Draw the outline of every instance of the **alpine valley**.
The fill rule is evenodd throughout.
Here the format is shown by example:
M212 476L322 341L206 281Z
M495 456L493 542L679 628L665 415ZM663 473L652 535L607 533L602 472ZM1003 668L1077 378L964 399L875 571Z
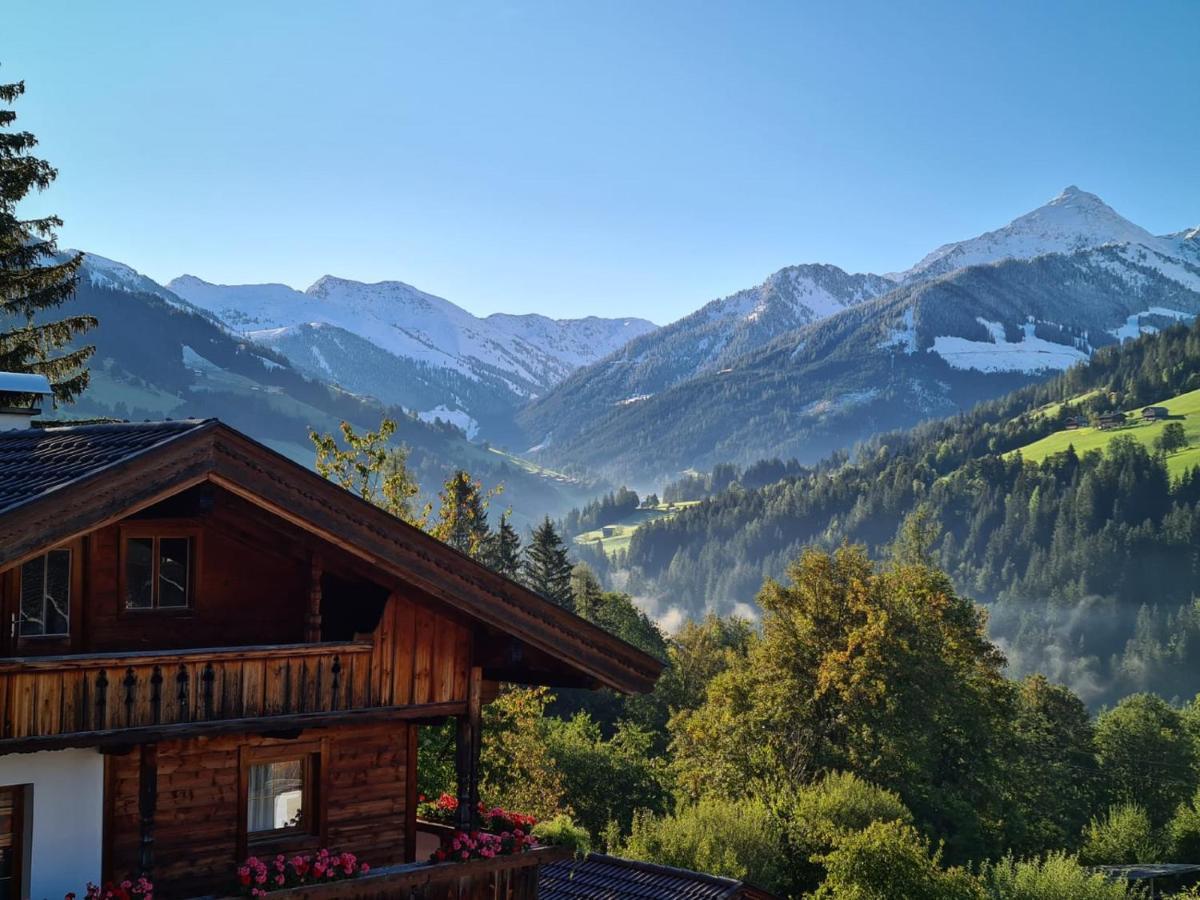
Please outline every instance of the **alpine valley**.
M1070 186L1047 204L994 231L940 247L904 273L854 275L826 263L782 268L759 285L716 300L664 328L638 318L555 320L535 315L475 316L457 305L396 280L367 284L326 275L302 292L282 284L218 285L188 274L161 285L121 263L88 254L74 306L100 316L94 383L72 413L127 417L220 416L303 461L312 462L306 429L331 430L343 417L361 427L375 426L385 411L398 418L422 483L431 494L447 472L461 466L486 483L504 482L519 520L561 514L613 482L651 488L688 471L777 457L812 463L878 434L964 410L1085 361L1099 348L1200 314L1200 228L1157 237L1119 215L1096 196Z
M968 409L979 402L1055 374L1087 359L1097 349L1200 313L1200 228L1157 237L1119 215L1096 196L1070 186L1047 204L994 231L934 250L909 270L884 276L848 274L831 265L794 266L777 272L759 286L709 303L681 321L636 338L603 360L580 369L518 413L534 459L559 467L578 467L644 487L687 470L778 456L812 462L878 433Z

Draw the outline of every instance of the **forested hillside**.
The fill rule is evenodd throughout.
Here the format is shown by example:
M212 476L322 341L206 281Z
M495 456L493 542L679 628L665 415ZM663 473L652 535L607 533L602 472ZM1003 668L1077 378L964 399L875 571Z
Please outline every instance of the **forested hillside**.
M536 456L557 465L576 463L638 485L694 467L709 467L720 462L748 463L775 455L811 462L883 431L912 426L926 418L950 415L1061 371L1117 340L1200 312L1200 268L1191 262L1169 260L1147 249L1109 246L1068 255L1057 254L969 267L929 281L898 288L880 298L855 305L819 323L783 334L765 347L656 393L595 411L577 386L587 369L523 412L522 422L543 445ZM1194 241L1179 241L1180 260L1192 257Z
M764 576L778 576L806 544L833 548L848 540L882 555L905 519L918 516L929 534L928 556L949 572L959 590L991 605L991 628L1016 672L1041 671L1069 682L1092 704L1144 687L1172 697L1200 690L1200 668L1193 656L1200 634L1200 608L1194 603L1200 572L1200 479L1194 469L1172 478L1169 456L1131 437L1115 436L1104 451L1053 453L1035 464L1012 452L1061 429L1067 416L1149 404L1200 387L1200 326L1178 327L1098 352L1090 363L959 416L872 440L849 462L808 471L753 490L738 484L670 519L646 524L634 534L624 562L631 590L683 608L693 616L753 600Z

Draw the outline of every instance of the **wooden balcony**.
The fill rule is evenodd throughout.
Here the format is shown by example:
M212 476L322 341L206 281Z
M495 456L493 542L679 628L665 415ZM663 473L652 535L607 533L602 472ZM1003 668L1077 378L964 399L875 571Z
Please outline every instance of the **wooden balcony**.
M570 857L570 850L558 847L541 847L518 855L472 860L464 863L414 864L386 867L359 878L326 885L317 885L270 894L275 897L299 900L483 900L536 900L538 893L538 869L541 865Z
M420 707L391 707L372 676L372 642L347 642L41 657L0 659L0 753L65 746L82 746L132 742L245 729L248 725L265 722L282 727L309 727L343 719L390 715L406 717L446 715L461 711L462 704L425 704Z

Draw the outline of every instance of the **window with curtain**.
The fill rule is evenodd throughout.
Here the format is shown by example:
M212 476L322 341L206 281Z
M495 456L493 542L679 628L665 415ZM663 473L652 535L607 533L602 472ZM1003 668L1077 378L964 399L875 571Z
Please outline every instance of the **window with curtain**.
M71 589L71 550L58 548L21 565L19 626L18 631L20 636L56 636L69 634L70 593Z
M247 833L252 837L274 832L303 829L306 824L306 783L309 779L310 761L306 757L251 763L247 775Z

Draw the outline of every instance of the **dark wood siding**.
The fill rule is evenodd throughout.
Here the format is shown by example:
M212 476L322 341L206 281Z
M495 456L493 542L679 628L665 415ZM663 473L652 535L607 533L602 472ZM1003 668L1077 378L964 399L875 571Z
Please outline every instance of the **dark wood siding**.
M119 588L120 526L114 525L95 532L88 537L87 601L81 651L94 652L301 642L309 587L310 570L294 558L271 549L269 539L253 543L233 537L217 516L198 524L197 570L192 608L186 612L158 610L126 612Z
M233 890L238 857L239 805L239 756L242 746L285 745L289 742L249 736L225 736L160 743L157 750L158 796L155 823L155 891L171 897ZM404 862L408 799L408 724L305 730L297 741L327 740L328 749L321 778L325 793L327 844L333 849L350 850L374 866ZM125 756L108 756L108 789L107 874L122 879L137 868L140 833L138 802L138 753L136 749ZM314 838L312 850L318 849L321 840Z

